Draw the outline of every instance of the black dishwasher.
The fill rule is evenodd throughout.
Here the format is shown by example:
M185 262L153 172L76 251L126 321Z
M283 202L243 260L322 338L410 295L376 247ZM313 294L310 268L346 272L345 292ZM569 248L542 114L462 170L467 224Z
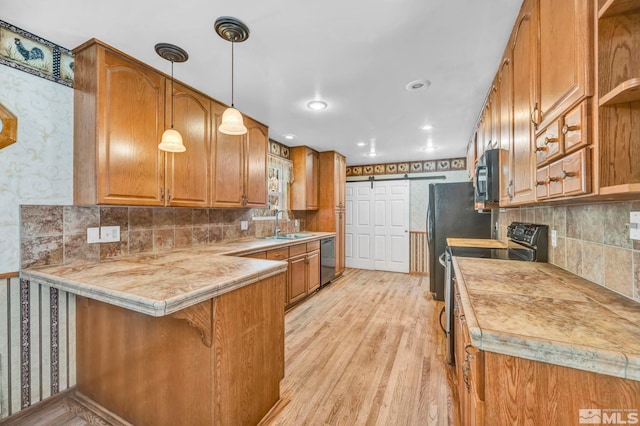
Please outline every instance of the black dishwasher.
M324 286L330 283L335 277L335 241L334 237L322 238L320 250L321 260L320 285Z

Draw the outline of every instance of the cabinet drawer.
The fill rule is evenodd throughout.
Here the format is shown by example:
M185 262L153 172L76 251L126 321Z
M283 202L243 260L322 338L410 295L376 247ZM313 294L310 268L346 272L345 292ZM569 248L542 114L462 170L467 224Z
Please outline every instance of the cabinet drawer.
M536 177L536 198L539 200L544 199L549 197L548 184L549 184L548 180L549 166L545 166L537 170Z
M301 244L294 245L289 247L289 252L291 257L302 254L305 254L307 250L306 245L307 247L307 245L303 243Z
M243 257L261 259L266 259L267 257L267 253L265 252L258 252L256 253L248 254L243 256Z
M540 133L536 139L535 156L536 154L536 164L542 164L552 160L560 156L563 152L561 141L559 136L560 132L560 126L559 121L556 120L549 125L542 133Z
M564 140L565 151L568 152L576 150L589 144L587 128L587 117L589 105L587 100L586 100L564 115L562 129L561 130Z
M591 191L590 160L590 152L588 148L584 148L579 151L573 153L549 165L549 197L562 195L563 196L587 194Z
M562 159L548 166L549 167L548 174L549 172L548 181L548 187L549 197L553 197L563 195L562 166Z
M572 195L585 194L591 192L590 159L590 151L585 148L566 157L562 160L563 166L562 174L563 178L563 195Z
M306 244L306 251L309 252L316 250L319 250L320 246L320 242L319 240L315 240L317 241L310 242Z
M289 249L287 248L281 248L279 249L275 249L267 251L266 256L267 259L274 260L284 260L288 258L289 256Z

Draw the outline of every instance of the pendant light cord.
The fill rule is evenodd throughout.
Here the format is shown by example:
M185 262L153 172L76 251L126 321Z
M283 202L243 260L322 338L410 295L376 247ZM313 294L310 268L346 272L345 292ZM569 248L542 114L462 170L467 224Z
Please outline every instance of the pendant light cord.
M173 69L174 65L174 61L171 61L171 127L173 130L174 124L174 71Z
M234 107L234 45L235 37L231 39L232 49L232 105L230 106Z

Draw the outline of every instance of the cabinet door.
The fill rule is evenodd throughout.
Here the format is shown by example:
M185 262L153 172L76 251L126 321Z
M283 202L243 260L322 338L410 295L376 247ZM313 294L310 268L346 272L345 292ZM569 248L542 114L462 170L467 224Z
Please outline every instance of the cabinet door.
M214 136L212 143L212 192L211 196L212 202L212 207L242 207L244 198L244 165L243 154L244 136L234 136L223 134L217 130L221 122L222 115L226 107L220 104L215 103L213 107L215 120L213 132Z
M314 250L314 251L307 253L307 272L308 292L310 293L314 291L320 287L320 254L319 250Z
M174 126L182 136L186 151L182 153L166 153L167 168L165 188L166 205L189 207L209 207L210 179L210 148L212 115L211 110L211 103L209 99L179 84L174 84ZM166 123L171 124L171 97L167 96ZM167 80L167 94L171 89L171 83Z
M245 121L248 131L246 136L245 155L246 170L245 173L245 207L266 207L267 199L267 167L266 163L268 143L268 131L265 126L245 116Z
M346 202L346 159L342 155L335 153L334 178L335 204L334 208L338 209L344 209Z
M539 61L540 65L539 82L539 100L541 127L545 127L549 121L555 119L579 99L591 94L590 75L589 71L593 32L592 27L593 14L590 10L593 6L593 1L581 0L539 0L539 8L538 19L540 31L539 48Z
M306 268L306 253L289 259L289 284L288 288L289 292L289 303L293 304L302 299L307 295Z
M335 230L336 234L335 239L335 245L334 249L335 257L335 271L336 277L342 275L345 269L345 243L346 221L346 216L344 210L339 210L335 212L336 218L336 226Z
M511 46L513 81L513 136L511 149L512 175L512 204L521 204L533 201L535 197L534 178L534 128L533 117L537 107L534 102L535 86L534 88L536 63L534 44L536 40L535 10L533 6L533 0L525 0L518 18Z
M306 154L306 207L310 210L316 210L318 207L318 183L319 161L319 157L317 152L309 149Z
M165 80L163 76L106 50L104 54L104 67L99 79L98 89L99 109L98 120L99 134L98 138L97 203L104 204L162 205L164 201L162 195L164 180L163 152L157 148L164 130Z
M510 49L508 48L498 73L498 83L500 87L499 95L500 123L499 135L500 145L500 206L507 206L511 203L512 191L512 182L511 177L513 173L511 167L510 155L512 132L512 96L512 79L511 68Z

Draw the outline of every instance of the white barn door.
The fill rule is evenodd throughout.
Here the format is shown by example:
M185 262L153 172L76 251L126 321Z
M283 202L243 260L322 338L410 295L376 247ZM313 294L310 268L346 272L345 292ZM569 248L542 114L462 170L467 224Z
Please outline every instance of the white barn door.
M371 189L371 182L347 182L347 206L346 241L348 246L346 250L346 267L409 273L409 181L404 181L373 182L375 188Z

